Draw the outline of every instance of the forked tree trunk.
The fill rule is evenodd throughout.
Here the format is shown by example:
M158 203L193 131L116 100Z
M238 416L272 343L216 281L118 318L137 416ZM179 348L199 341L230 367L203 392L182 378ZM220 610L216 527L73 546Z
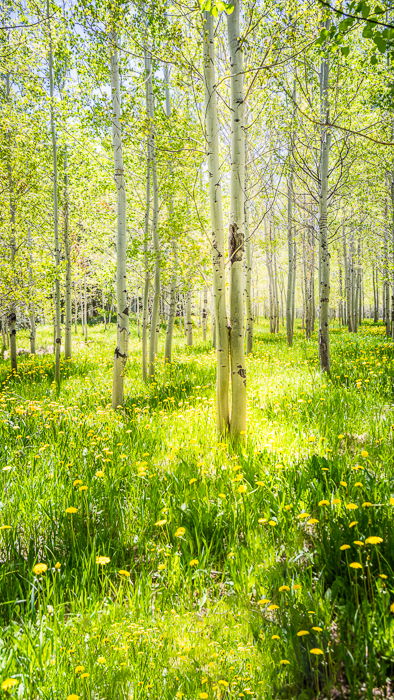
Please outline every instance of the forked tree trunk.
M215 72L214 31L214 19L210 12L204 12L204 30L203 37L205 97L206 141L209 179L209 197L212 238L213 270L213 303L214 307L213 322L213 343L216 349L216 392L217 424L220 435L226 433L229 427L229 341L227 323L225 292L224 239L220 168L219 163L219 129Z
M319 194L319 327L319 349L320 367L323 372L330 372L329 323L330 274L330 254L329 250L327 217L328 201L329 157L331 138L329 127L329 59L327 53L322 58L320 70L320 119L321 123L320 132ZM325 23L326 30L331 25L328 19Z
M47 17L49 29L49 76L50 98L50 122L52 145L53 177L53 215L54 237L54 253L55 265L54 288L54 302L55 312L54 316L55 352L55 380L58 390L60 387L60 365L61 343L61 310L60 287L60 267L61 263L60 256L59 224L58 203L58 170L57 141L54 94L54 77L53 54L51 28L49 18L50 14L49 7L49 1L47 0Z
M121 118L121 106L118 51L118 37L116 32L112 31L109 36L111 52L111 87L112 109L112 139L114 163L114 177L116 186L117 202L116 264L117 333L117 344L114 354L112 400L112 407L115 409L124 404L124 375L128 354L129 318L129 308L127 294L126 247L126 198L123 157Z
M245 145L243 81L244 77L243 64L243 45L240 35L240 0L234 0L234 11L227 16L228 42L230 54L231 88L230 104L231 114L231 182L230 205L229 246L230 270L230 350L231 372L231 408L230 433L236 440L246 432L246 374L244 344L244 272L243 258L245 231L245 212L244 203L245 181Z

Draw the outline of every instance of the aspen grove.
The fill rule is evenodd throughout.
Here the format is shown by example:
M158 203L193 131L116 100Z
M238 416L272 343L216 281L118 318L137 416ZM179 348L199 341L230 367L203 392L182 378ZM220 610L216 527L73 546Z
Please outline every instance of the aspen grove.
M0 692L3 698L70 700L278 698L394 698L394 5L388 0L202 0L194 2L131 0L2 0L0 7L0 479Z

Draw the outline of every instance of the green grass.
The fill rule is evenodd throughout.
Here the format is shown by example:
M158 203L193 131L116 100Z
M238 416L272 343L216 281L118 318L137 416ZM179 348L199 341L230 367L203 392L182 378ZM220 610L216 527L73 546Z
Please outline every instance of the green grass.
M248 360L248 438L238 449L217 441L214 412L214 351L201 341L190 350L178 334L171 368L159 364L155 383L145 386L140 378L140 344L132 327L124 409L115 413L110 408L113 329L91 328L88 344L75 337L73 360L63 363L61 393L54 387L52 355L20 356L18 375L12 376L7 361L0 362L0 476L2 488L0 528L0 550L0 679L16 678L15 687L1 691L4 697L66 699L69 695L95 699L254 698L291 698L342 697L390 697L390 680L394 675L394 584L393 469L394 457L393 344L385 338L382 327L365 324L356 337L338 329L332 331L332 378L322 377L318 371L315 340L306 342L298 330L293 348L287 348L284 333L272 338L265 327L256 330L254 353ZM50 344L50 329L39 329L38 347ZM48 570L36 576L32 570L37 563L46 564ZM19 346L28 348L27 333L19 333ZM364 544L370 535L382 538L379 544ZM107 564L96 563L96 557L108 557Z

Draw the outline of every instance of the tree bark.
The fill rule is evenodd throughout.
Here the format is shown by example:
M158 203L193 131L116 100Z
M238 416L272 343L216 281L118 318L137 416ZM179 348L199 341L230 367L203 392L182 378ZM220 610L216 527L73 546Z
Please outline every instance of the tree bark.
M115 409L124 404L124 375L128 354L129 318L129 313L127 293L126 244L126 197L124 173L121 120L121 106L118 49L118 36L114 30L110 33L111 57L111 87L112 109L112 139L114 163L114 175L117 197L117 223L116 246L116 289L117 311L117 345L114 352L112 399L112 407Z
M164 359L165 363L170 363L172 359L172 349L173 333L176 311L177 278L178 258L176 235L172 230L171 237L172 261L173 266L170 281L170 298L168 315L166 333ZM164 70L165 88L165 110L167 118L171 118L172 109L169 83L170 79L170 70L168 64L165 64ZM174 210L172 193L170 190L169 197L168 211L171 222L173 220L173 214ZM168 165L171 178L172 179L173 173L172 160L170 160Z
M65 359L70 359L72 354L72 278L71 257L69 233L69 205L68 182L68 172L67 149L64 150L64 175L63 198L63 237L66 266L65 279L65 330L64 353Z
M240 36L240 0L234 0L234 11L227 16L228 42L230 54L231 88L230 104L231 114L231 181L230 204L229 245L230 269L230 350L231 372L231 409L230 432L233 438L238 439L246 432L246 374L244 344L244 298L243 261L245 230L245 212L244 203L245 181L245 150L243 73L243 46Z
M50 122L52 145L53 177L53 215L54 237L54 253L55 265L54 288L54 299L55 313L54 317L55 349L55 380L58 390L60 387L60 365L61 343L61 310L60 287L60 250L59 227L58 198L58 164L56 124L54 94L54 78L53 55L51 28L49 18L50 14L49 5L49 0L47 0L47 16L49 31L49 76L50 98Z
M204 29L203 38L205 97L206 143L208 164L210 217L212 236L213 282L213 302L214 306L213 343L216 349L216 392L217 424L220 435L226 433L229 427L229 339L227 321L225 290L224 239L220 168L219 163L219 127L217 105L217 97L215 79L215 63L213 17L210 12L204 12Z
M328 205L329 156L331 139L329 127L329 59L327 54L321 59L320 74L320 119L321 123L320 132L319 194L319 349L320 367L323 372L330 372L329 323L330 274L330 257L328 237L327 211ZM330 25L330 21L326 19L325 26L327 30Z

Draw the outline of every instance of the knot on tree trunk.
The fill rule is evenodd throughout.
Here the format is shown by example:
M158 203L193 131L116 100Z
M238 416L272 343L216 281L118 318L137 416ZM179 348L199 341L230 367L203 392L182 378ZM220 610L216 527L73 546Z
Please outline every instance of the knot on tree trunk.
M242 261L244 246L243 232L239 230L237 223L232 223L229 227L229 252L230 260L231 264L238 261Z

